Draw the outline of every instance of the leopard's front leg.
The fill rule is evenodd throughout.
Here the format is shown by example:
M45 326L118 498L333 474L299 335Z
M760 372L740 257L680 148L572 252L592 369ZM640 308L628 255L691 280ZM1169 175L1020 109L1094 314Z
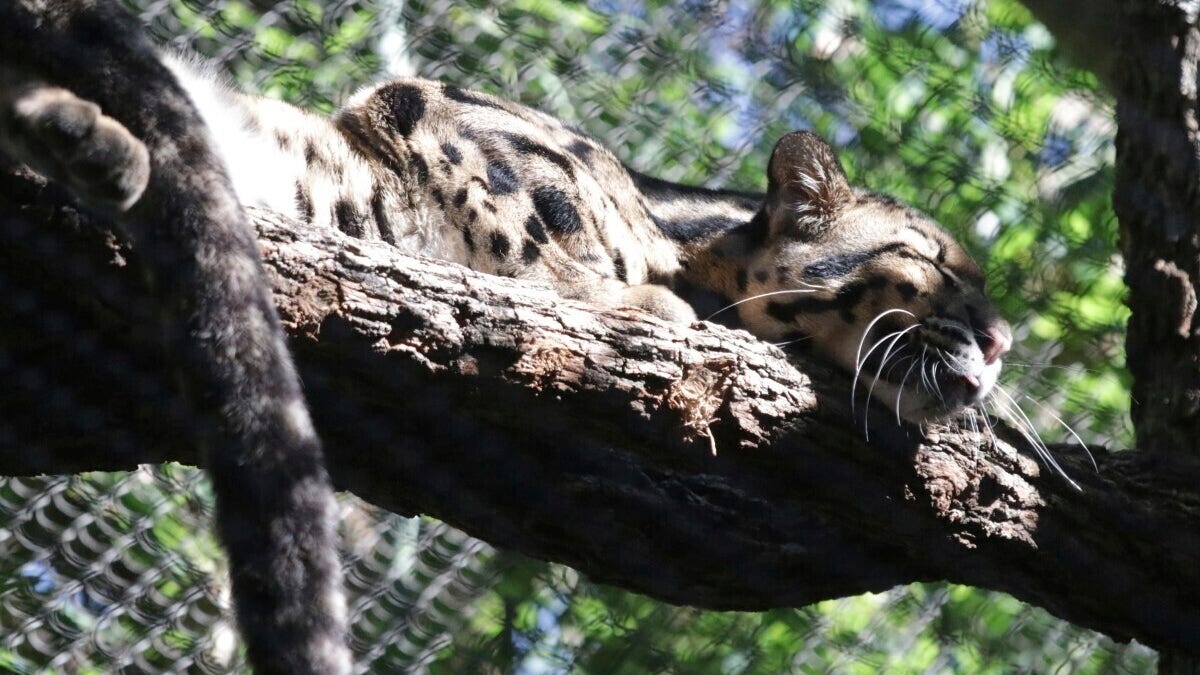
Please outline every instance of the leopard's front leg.
M23 77L21 73L6 67L0 70L0 151L51 179L63 183L90 203L124 211L134 204L146 188L150 171L149 154L144 144L117 121L105 115L95 103L81 99L68 90Z
M594 281L556 284L556 288L561 295L568 298L579 299L594 305L605 308L631 307L640 309L662 319L676 323L691 323L697 320L697 315L691 306L666 286L651 283L632 285L628 285L614 279L598 279Z

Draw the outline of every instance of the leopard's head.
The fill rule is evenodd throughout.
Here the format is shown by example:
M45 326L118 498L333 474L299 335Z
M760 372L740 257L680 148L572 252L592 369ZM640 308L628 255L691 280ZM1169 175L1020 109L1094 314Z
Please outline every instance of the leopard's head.
M868 392L900 417L915 422L944 418L982 400L996 383L1003 355L1010 350L1013 333L984 294L984 278L978 265L950 235L929 217L891 197L851 187L832 148L811 132L792 132L777 143L768 167L769 189L759 220L766 239L746 270L744 298L772 294L737 306L743 322L758 336L775 341L804 341L854 374L859 405Z

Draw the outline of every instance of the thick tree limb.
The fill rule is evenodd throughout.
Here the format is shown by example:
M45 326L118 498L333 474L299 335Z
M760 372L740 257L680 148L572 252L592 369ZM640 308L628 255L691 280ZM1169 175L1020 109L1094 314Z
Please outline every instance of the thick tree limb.
M435 515L499 546L572 565L594 578L676 603L731 610L793 606L918 580L944 579L1002 590L1120 639L1134 637L1155 646L1200 653L1200 498L1193 483L1174 485L1138 452L1100 453L1098 475L1074 448L1056 449L1083 492L1042 471L1027 452L962 431L934 428L924 440L876 406L871 446L848 414L847 378L816 361L784 355L742 333L714 326L674 327L632 312L599 313L520 282L494 278L256 213L263 249L338 485L393 511ZM175 439L188 432L189 414L175 398L155 337L143 334L136 266L113 265L114 245L61 203L62 195L23 176L0 179L0 416L0 474L126 469L145 462L197 462Z

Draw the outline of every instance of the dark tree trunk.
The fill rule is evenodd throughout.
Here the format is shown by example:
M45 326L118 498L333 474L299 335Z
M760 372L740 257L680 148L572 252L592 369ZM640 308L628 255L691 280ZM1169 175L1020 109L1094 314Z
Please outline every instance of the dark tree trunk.
M1080 66L1094 69L1116 97L1117 132L1114 207L1120 224L1131 312L1127 341L1127 362L1133 378L1133 418L1138 445L1160 481L1172 480L1194 492L1200 481L1200 319L1197 315L1197 288L1200 274L1200 38L1195 3L1173 0L1102 0L1098 2L1028 0L1027 4L1052 29ZM1194 656L1164 650L1160 664L1162 673L1198 673L1200 661ZM1162 544L1168 551L1173 543L1166 537Z
M1200 459L1200 327L1197 317L1197 281L1200 277L1200 129L1197 70L1200 65L1200 34L1194 18L1170 3L1144 3L1128 13L1128 31L1121 40L1123 58L1115 74L1117 98L1117 177L1113 202L1121 227L1132 314L1128 327L1127 358L1133 378L1133 417L1140 447L1166 462L1194 472Z
M1127 359L1133 378L1133 418L1139 448L1158 461L1161 471L1190 476L1194 486L1200 477L1200 323L1197 319L1197 284L1200 277L1200 131L1197 68L1200 64L1200 38L1194 6L1186 11L1182 2L1130 2L1118 51L1123 55L1113 74L1118 124L1114 205L1121 228L1131 312L1128 328ZM1168 650L1162 653L1160 673L1200 673L1200 659Z

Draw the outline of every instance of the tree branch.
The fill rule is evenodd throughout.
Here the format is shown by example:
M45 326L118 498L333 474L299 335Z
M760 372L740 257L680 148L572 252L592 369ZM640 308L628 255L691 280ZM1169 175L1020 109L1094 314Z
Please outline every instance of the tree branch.
M1100 453L1098 475L1075 448L1054 449L1083 492L1048 474L1011 437L994 447L978 434L935 427L923 438L877 405L871 412L871 446L848 409L847 377L818 361L783 354L743 333L712 325L674 326L632 311L598 312L521 281L495 278L257 212L252 214L338 486L397 513L430 513L494 544L576 567L594 578L676 603L726 610L794 606L914 581L942 579L1002 590L1114 637L1195 652L1200 631L1200 500L1193 485L1171 485L1138 452ZM181 443L195 418L175 395L169 369L142 309L146 296L125 251L53 187L22 173L0 175L0 379L9 385L0 397L0 473L10 475L128 469L139 463L198 462Z

